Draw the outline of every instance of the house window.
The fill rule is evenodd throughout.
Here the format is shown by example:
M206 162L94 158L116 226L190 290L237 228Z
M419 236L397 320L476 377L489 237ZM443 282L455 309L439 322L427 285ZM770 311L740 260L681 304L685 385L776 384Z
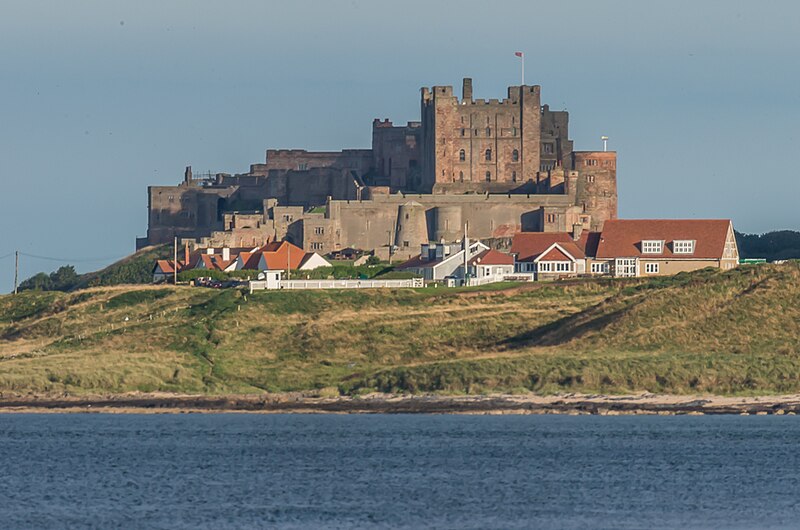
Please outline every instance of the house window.
M492 159L492 151L491 149L487 149L485 152L485 160L487 161L491 161Z
M607 274L609 271L609 262L603 262L601 263L591 263L591 273L596 274Z
M323 243L319 242L315 242L311 243L311 249L314 250L322 250L324 246Z
M550 223L555 223L556 221L556 214L554 214L550 213L552 214L547 214L547 222Z
M594 183L595 181L595 175L586 175L586 181L589 183Z
M678 254L691 254L694 252L694 248L695 240L674 240L673 243L673 253Z
M512 152L511 158L512 162L518 162L519 160L519 151L516 149L515 148Z
M466 154L464 149L461 149L459 152L459 160L461 161L465 161L466 157Z
M318 235L323 235L324 233L324 227L315 227L315 234Z
M615 260L615 275L619 277L634 277L637 275L636 270L636 258L619 258Z
M491 173L490 171L486 171L485 176L486 181L491 181Z
M645 273L650 274L658 274L659 272L659 263L646 263L645 266Z
M659 240L642 240L642 254L658 254L662 253L663 245L663 241Z

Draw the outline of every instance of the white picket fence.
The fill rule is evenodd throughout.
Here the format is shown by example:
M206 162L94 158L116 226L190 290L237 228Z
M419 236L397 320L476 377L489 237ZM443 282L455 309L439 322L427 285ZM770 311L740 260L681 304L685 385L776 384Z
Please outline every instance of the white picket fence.
M414 278L412 279L390 279L382 280L374 279L352 280L280 280L277 286L270 287L272 289L286 289L293 290L316 289L350 289L373 288L417 288L425 286L422 278ZM250 293L256 290L262 290L269 289L267 281L249 281Z

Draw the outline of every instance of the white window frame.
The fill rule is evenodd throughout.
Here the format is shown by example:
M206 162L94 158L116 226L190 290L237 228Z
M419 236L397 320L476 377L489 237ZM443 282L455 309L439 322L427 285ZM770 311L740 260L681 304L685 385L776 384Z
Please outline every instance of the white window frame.
M648 262L650 263L645 263L645 273L648 274L659 274L660 268L660 264L658 263Z
M642 240L641 244L641 248L642 254L659 254L663 253L663 240Z
M609 274L609 262L592 262L591 265L591 274Z
M615 258L615 276L620 277L637 277L637 258Z
M693 254L695 247L695 240L674 240L672 247L673 254Z

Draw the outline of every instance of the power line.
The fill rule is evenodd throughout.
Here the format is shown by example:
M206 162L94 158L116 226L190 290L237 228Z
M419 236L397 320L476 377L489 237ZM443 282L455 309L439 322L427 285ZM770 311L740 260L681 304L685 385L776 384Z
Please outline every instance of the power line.
M0 256L0 260L8 258L14 255L14 253L13 252Z
M36 259L51 261L69 263L84 263L105 261L112 260L118 260L123 258L128 255L96 258L81 259L63 258L56 257L42 256L24 253L20 251L20 256L23 256Z

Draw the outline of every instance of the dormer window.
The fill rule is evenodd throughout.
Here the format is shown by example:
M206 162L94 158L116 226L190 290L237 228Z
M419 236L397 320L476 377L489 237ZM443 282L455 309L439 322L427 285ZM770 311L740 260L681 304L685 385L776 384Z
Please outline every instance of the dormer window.
M661 254L663 250L663 241L659 240L642 240L642 254Z
M673 240L673 254L691 254L694 252L695 240Z

